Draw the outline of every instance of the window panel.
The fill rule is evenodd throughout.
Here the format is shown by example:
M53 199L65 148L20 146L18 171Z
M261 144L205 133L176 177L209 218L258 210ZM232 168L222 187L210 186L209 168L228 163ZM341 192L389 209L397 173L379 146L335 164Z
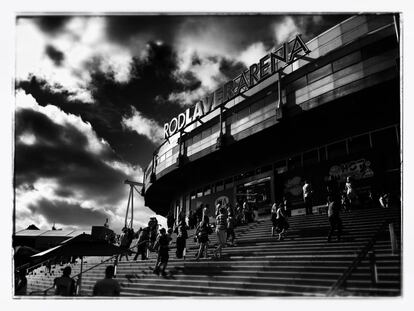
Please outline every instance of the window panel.
M216 188L216 192L223 191L224 189L224 185L223 181L218 182L216 183L216 187L214 188Z
M203 139L210 136L212 132L212 128L211 127L207 129L202 132L201 140L202 139Z
M288 164L289 171L290 170L292 170L303 167L302 166L302 159L301 154L296 156L295 156L289 159Z
M397 133L394 126L389 128L379 131L371 133L373 146L375 149L386 150L392 148L398 147Z
M356 153L368 150L370 147L369 135L367 134L365 135L363 135L355 137L350 138L348 141L349 152L352 154L352 153Z
M225 189L232 189L234 185L233 179L231 178L229 178L225 180Z
M312 72L308 73L308 83L311 83L328 75L332 73L332 68L331 64L328 64Z
M328 158L329 160L341 157L346 156L347 152L346 151L346 142L344 141L340 141L342 142L332 144L327 146L328 154Z
M250 106L250 114L251 114L259 110L264 107L264 98L261 99L254 103Z
M361 61L361 53L360 51L356 51L356 52L349 54L337 60L336 60L332 63L334 72L349 66L358 62Z
M204 195L208 195L211 194L211 186L208 186L204 188Z
M287 92L289 93L302 88L306 86L307 84L307 77L305 74L304 76L288 84L286 87Z
M241 110L237 113L238 119L239 120L240 120L248 116L249 114L249 107L247 107Z
M312 165L318 163L318 150L316 149L311 151L310 151L303 154L303 165L306 166Z
M193 137L193 144L194 144L200 141L201 139L201 133L198 134L194 136Z
M197 190L197 196L196 194L197 198L198 198L203 196L203 192L201 188Z

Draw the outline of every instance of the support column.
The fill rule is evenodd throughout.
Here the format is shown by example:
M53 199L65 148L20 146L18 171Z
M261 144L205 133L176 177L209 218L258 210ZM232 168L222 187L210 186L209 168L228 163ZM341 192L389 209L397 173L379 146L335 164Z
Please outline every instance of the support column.
M282 111L283 105L282 94L281 75L281 70L280 70L278 71L277 72L278 78L277 82L278 94L278 101L276 107L276 120L278 120L282 119L283 115L283 109Z

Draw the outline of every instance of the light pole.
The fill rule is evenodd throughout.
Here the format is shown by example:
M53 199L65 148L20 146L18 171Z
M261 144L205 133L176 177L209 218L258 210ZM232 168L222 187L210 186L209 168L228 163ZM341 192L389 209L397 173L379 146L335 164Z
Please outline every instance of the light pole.
M143 183L127 180L126 181L125 179L124 184L128 184L130 186L130 190L129 194L127 207L125 219L125 226L127 229L128 225L128 221L129 209L131 212L131 216L130 222L129 224L131 229L133 226L133 216L134 218L133 211L133 206L134 202L133 198L134 194L134 190L138 192L141 196L141 191L140 191L136 188L137 186L142 187L143 187Z

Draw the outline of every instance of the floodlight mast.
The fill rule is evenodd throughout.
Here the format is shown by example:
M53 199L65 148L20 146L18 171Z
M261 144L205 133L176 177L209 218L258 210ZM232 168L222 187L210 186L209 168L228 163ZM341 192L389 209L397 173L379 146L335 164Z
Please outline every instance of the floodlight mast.
M124 184L128 184L130 186L130 190L128 200L126 213L125 218L125 223L124 227L128 229L128 225L132 229L133 227L133 222L134 214L133 216L134 192L134 188L141 196L141 191L139 191L136 187L136 186L143 187L143 183L128 180L124 180ZM128 224L128 219L129 211L131 211L131 216L130 220Z
M133 185L142 187L143 185L143 183L133 181L127 180L125 180L124 183L125 184Z

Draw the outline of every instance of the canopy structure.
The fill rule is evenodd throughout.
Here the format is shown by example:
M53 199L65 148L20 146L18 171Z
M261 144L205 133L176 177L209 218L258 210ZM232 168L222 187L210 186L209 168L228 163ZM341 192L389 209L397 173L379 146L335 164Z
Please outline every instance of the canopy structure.
M31 247L27 246L16 246L14 249L14 256L13 256L15 264L15 267L19 267L30 261L30 257L35 254L40 252L39 251Z
M63 256L77 256L81 257L86 256L109 256L119 254L125 251L123 249L104 240L98 240L93 238L88 234L84 233L82 234L68 239L63 242L57 246L47 250L31 256L34 259L47 259L48 257Z
M83 233L83 234L74 237L64 241L59 245L50 249L37 254L30 256L34 259L40 259L40 261L46 260L48 258L59 256L76 256L81 258L81 262L80 273L78 281L78 293L81 289L81 282L83 270L83 256L110 256L120 254L125 252L125 250L115 245L114 245L103 239L94 239L91 235Z

